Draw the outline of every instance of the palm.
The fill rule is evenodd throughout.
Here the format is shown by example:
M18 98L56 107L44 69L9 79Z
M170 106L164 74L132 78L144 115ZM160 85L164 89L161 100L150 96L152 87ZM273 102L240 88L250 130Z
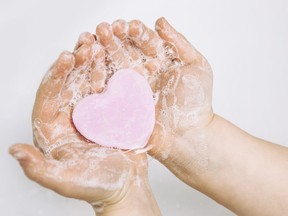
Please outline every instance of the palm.
M62 148L56 148L58 158L54 162L50 160L47 168L45 172L45 178L53 178L53 181L57 181L58 183L57 187L51 188L62 195L87 201L92 204L101 200L105 200L122 190L128 179L132 178L131 174L133 169L130 159L136 161L131 155L125 155L119 151L100 147L96 147L92 144L81 145L73 143ZM145 156L141 159L145 160ZM42 185L46 186L45 183Z
M72 110L75 103L87 94L89 86L85 79L80 77L76 79L72 80L72 76L68 76L79 72L76 69L67 68L72 66L68 65L66 70L71 70L67 77L67 80L62 82L54 78L49 78L53 72L59 68L58 64L62 64L64 68L64 58L60 58L48 73L42 82L39 88L35 102L32 118L34 139L34 143L42 150L46 157L61 158L57 153L57 149L66 145L70 145L75 143L84 145L88 143L75 129L71 120ZM71 87L73 84L73 90Z
M89 34L84 37L80 37L79 48L74 54L67 52L62 53L58 59L45 76L38 90L32 117L34 137L34 143L42 152L28 145L18 145L13 147L11 151L18 152L22 152L30 156L23 161L23 166L27 176L46 187L50 188L63 195L69 197L77 198L88 201L92 203L107 199L116 193L123 194L124 185L131 184L136 173L145 178L147 170L145 154L136 154L133 152L125 152L115 149L109 149L101 147L95 143L91 143L81 136L75 129L71 119L73 107L80 99L93 92L93 84L88 77L93 77L93 63L99 59L92 50L95 45L94 38ZM26 166L27 161L33 162L33 166Z
M186 131L190 131L196 130L207 125L211 118L212 113L211 106L212 72L209 65L204 58L200 62L200 66L195 64L181 65L175 67L160 76L160 83L158 91L160 92L158 101L156 105L156 115L157 121L154 132L149 142L157 147L149 152L157 157L164 157L169 153L171 145L175 142L175 137L182 136Z
M163 19L159 19L156 24L156 30L158 34L149 29L142 23L136 20L130 22L128 27L126 21L120 20L113 23L112 27L106 23L99 25L97 29L97 35L103 45L110 55L110 60L107 64L116 70L122 68L129 67L134 69L146 77L154 93L156 105L156 123L155 128L149 142L148 149L152 149L148 153L157 158L167 156L176 138L182 136L188 130L193 133L197 133L200 128L208 124L212 117L211 101L212 87L212 72L209 64L203 56L181 35L177 32Z

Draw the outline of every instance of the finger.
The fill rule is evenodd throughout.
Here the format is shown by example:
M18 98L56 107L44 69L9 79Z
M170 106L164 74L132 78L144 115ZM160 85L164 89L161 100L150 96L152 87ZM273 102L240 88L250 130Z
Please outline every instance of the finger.
M62 89L61 96L62 106L71 105L90 92L90 85L88 79L90 75L90 68L93 60L94 54L94 48L95 40L93 34L88 33L81 34L77 43L76 47L79 47L73 53L75 57L75 65L74 69L68 76L65 84L65 88Z
M105 71L105 53L103 49L102 50L100 46L97 46L95 38L97 36L90 34L92 33L85 32L81 34L79 38L76 46L75 49L77 49L81 46L85 44L92 47L93 51L93 54L91 68L91 81L92 89L94 89L98 87L99 86L95 85L96 81L98 81L102 84L105 79L104 73ZM101 68L101 72L99 75L99 69L97 68Z
M90 62L91 64L93 53L92 44L82 44L75 52L74 50L75 62L75 68L78 68L82 66L88 66Z
M18 160L26 176L32 180L47 188L54 190L56 189L56 181L55 176L51 175L52 170L55 169L55 164L52 163L47 160L42 153L42 152L33 146L26 144L17 144L10 147L9 152L14 158Z
M113 64L108 63L108 70L115 71L120 68L127 67L128 67L128 59L126 53L126 51L124 50L120 40L116 37L114 36L112 27L110 24L106 23L102 23L97 26L96 30L96 34L102 46L104 47L108 54L110 59Z
M17 144L12 146L9 150L9 152L14 158L18 160L26 176L30 179L38 183L43 186L52 190L60 194L65 196L69 196L70 192L69 192L68 188L72 188L71 185L67 180L67 176L62 176L63 168L65 171L65 167L62 167L59 161L46 159L42 153L37 149L31 145L23 144Z
M63 52L58 59L47 73L44 78L38 89L35 104L33 110L33 119L39 118L41 121L45 122L49 121L54 118L56 114L57 114L61 104L60 95L65 84L67 77L71 72L74 67L75 59L72 53L68 52Z
M160 71L161 65L161 63L159 63L158 59L150 59L145 62L145 67L147 70L152 75L154 74L156 77L156 73Z
M93 92L97 92L98 93L102 92L105 86L105 83L107 75L105 60L105 51L103 48L99 47L96 52L93 60L91 72L91 87Z
M157 52L159 45L161 45L161 42L158 36L150 29L144 25L141 21L137 20L134 20L129 23L129 36L130 38L141 51L146 55L150 56L154 56L158 53Z
M111 25L108 23L104 22L100 24L96 27L96 32L97 38L99 38L100 43L102 44L109 53L113 53L117 51L119 46L115 41L113 37L113 33Z
M183 62L187 64L191 64L199 61L201 57L201 55L187 40L183 35L179 33L169 24L165 18L159 18L156 22L155 28L159 35L162 39L173 44L176 48L180 58Z
M44 98L54 98L60 93L67 76L72 70L74 66L75 60L73 54L67 51L63 51L60 55L58 59L47 73L42 81L42 82L39 88L37 97Z
M144 58L140 54L138 51L131 42L131 40L126 40L129 39L129 24L124 20L118 20L112 23L113 34L122 42L122 48L123 46L126 51L127 55L128 54L125 58L127 60L129 59L133 66L133 63L141 61L143 62Z
M116 20L116 21L112 23L113 34L117 37L122 41L123 41L128 38L128 33L129 27L128 23L124 20L123 20L119 19L121 20Z
M138 60L141 59L140 53L137 51L133 45L130 40L125 40L130 38L129 35L129 25L126 21L122 20L117 20L112 24L113 34L121 41L129 56L127 56L127 59L130 58L132 62L136 61L140 61Z
M82 65L83 65L91 60L93 53L93 46L95 42L95 37L91 33L85 32L79 36L74 52L75 58L75 66L78 67Z
M75 58L75 72L71 78L69 76L69 82L67 82L68 92L73 92L73 97L78 97L79 93L82 97L89 93L90 89L90 85L88 79L87 79L90 75L90 70L89 72L92 62L93 62L94 54L93 48L91 44L83 44L78 50L74 52ZM76 89L72 87L72 90L71 87L71 82L73 87L73 84L75 88L76 86Z
M95 36L88 32L83 32L85 33L82 33L79 37L76 45L74 50L76 50L84 44L90 45L92 46L95 42Z

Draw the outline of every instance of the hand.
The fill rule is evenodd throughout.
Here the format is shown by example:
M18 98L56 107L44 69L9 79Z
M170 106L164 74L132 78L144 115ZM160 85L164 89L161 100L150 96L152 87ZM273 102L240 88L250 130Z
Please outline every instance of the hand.
M163 18L156 21L156 32L149 29L142 22L135 20L128 23L123 20L115 21L111 26L107 23L100 24L97 28L97 37L102 45L106 50L108 54L108 66L115 71L122 68L128 67L132 68L146 77L154 93L156 108L156 124L148 146L149 154L155 157L171 169L174 169L174 173L181 172L179 167L194 166L195 170L201 170L206 168L208 161L208 155L207 144L205 141L205 129L212 120L213 114L211 106L212 96L212 71L208 62L194 47ZM104 86L98 85L97 89L101 90ZM104 74L102 79L106 79Z
M32 117L34 136L34 143L38 148L23 144L18 144L11 147L10 152L20 163L26 175L43 186L53 190L62 195L87 201L96 209L105 210L121 201L121 205L125 205L125 200L133 199L141 194L143 200L145 200L145 196L150 190L147 177L147 161L146 154L136 154L135 151L125 152L120 150L104 148L89 142L76 131L71 120L71 115L74 104L82 98L93 92L94 85L98 83L98 71L101 66L103 59L104 50L96 43L93 35L88 33L83 33L80 37L77 45L73 54L69 52L63 52L58 59L45 76L38 90ZM148 199L152 200L150 195ZM138 209L139 213L143 212Z
M147 149L151 155L155 157L166 166L178 177L189 185L210 197L239 215L284 215L287 211L287 199L283 199L287 193L287 149L254 137L241 130L229 122L213 113L211 108L212 94L212 71L206 59L197 51L190 44L184 37L173 29L165 19L161 18L156 23L156 33L149 29L138 20L128 23L120 19L111 25L104 22L97 27L97 38L107 52L106 61L108 68L112 68L114 72L123 67L131 67L146 77L154 93L156 108L156 115L157 121ZM104 87L100 85L95 88L100 90ZM105 73L102 79L106 80ZM258 205L252 205L256 201Z

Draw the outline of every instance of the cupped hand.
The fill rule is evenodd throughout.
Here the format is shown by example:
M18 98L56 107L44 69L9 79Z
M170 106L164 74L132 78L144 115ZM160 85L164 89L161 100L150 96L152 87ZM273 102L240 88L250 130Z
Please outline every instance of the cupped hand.
M80 37L74 52L63 52L58 59L45 76L38 90L33 111L32 120L34 136L34 143L39 148L24 144L16 144L10 148L10 152L20 163L26 175L31 179L48 188L53 190L62 195L87 201L96 206L100 203L115 203L126 195L128 188L136 182L141 186L141 181L147 182L147 162L145 154L135 154L135 152L126 152L116 149L103 148L96 144L88 141L79 134L75 129L71 119L71 116L74 105L82 98L89 94L94 93L95 85L99 85L99 79L101 83L101 73L99 73L105 65L104 58L105 51L96 43L94 35L87 33L83 33Z
M187 41L185 37L176 31L163 17L157 20L154 31L148 28L140 21L134 20L129 23L123 20L117 20L111 26L107 23L103 23L98 26L96 31L98 40L106 50L108 70L113 73L122 68L132 68L144 76L150 84L154 94L156 110L156 122L154 130L147 147L149 154L161 161L170 160L172 159L171 163L184 163L181 165L191 164L197 167L206 167L208 158L207 145L205 142L205 127L211 122L213 115L211 104L212 102L212 71L210 66L206 59ZM104 88L104 81L95 87L100 91ZM103 73L102 78L105 80L108 73ZM185 155L188 159L184 160Z

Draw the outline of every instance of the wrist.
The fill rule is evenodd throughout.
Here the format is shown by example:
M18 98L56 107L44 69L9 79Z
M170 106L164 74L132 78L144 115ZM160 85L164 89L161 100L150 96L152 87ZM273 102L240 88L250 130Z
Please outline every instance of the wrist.
M231 161L231 154L227 151L238 151L233 148L238 148L240 145L230 145L236 142L246 142L242 139L252 139L254 138L218 115L214 114L210 121L205 126L192 128L179 135L174 138L174 142L171 146L171 150L169 156L164 160L159 161L162 163L184 182L194 188L203 192L203 188L205 189L207 185L213 178L217 176L216 173L224 171L228 166L227 162Z
M144 216L160 216L161 214L158 206L153 194L149 183L148 178L137 177L135 176L131 176L128 181L125 185L126 186L112 195L112 196L105 200L92 203L91 204L97 216L120 216L125 215Z
M270 215L281 215L287 211L283 207L287 203L287 199L267 198L268 197L277 197L282 194L286 187L287 181L287 176L283 175L287 169L287 150L283 147L266 141L253 136L242 130L230 122L224 119L219 116L215 115L215 117L207 129L207 140L209 144L209 169L204 175L200 175L198 183L195 188L239 215L263 215L263 213ZM267 205L271 206L267 209Z
M190 126L190 127L173 134L170 134L170 138L169 153L166 158L160 157L155 158L158 160L177 176L180 179L186 183L194 188L196 188L199 181L203 181L200 179L210 170L212 165L210 160L212 152L211 145L213 145L210 139L211 135L210 133L214 133L214 131L210 129L211 125L215 124L217 116L210 112L210 114L202 117L202 125L198 124L197 126Z

